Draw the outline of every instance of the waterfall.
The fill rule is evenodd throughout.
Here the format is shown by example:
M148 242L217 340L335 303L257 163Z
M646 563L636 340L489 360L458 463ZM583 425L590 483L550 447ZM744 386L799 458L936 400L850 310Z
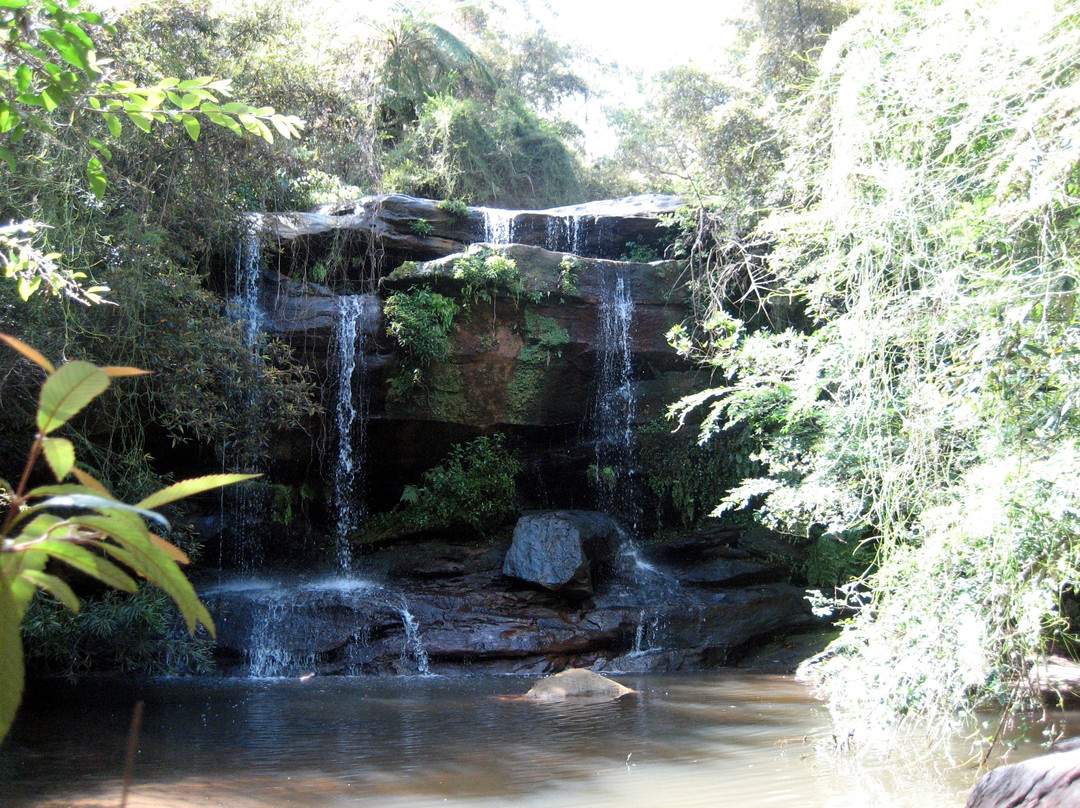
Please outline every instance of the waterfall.
M404 592L369 580L346 575L309 580L246 576L200 590L200 596L215 615L227 615L228 630L243 649L244 663L241 673L254 678L292 677L325 670L357 676L373 670L395 670L408 674L431 676L428 653L418 621ZM327 622L327 613L336 616Z
M402 659L412 658L417 668L417 674L424 676L430 676L429 659L419 629L419 624L413 614L409 611L406 599L402 595L401 612L403 626L405 633L405 643L402 650Z
M333 408L336 444L337 449L332 470L331 502L335 517L334 532L337 567L344 574L348 574L353 567L349 539L366 517L366 505L364 497L364 464L368 401L364 379L363 354L373 302L377 319L379 304L368 296L354 296L340 297L333 335L336 348L332 356L335 364L336 387Z
M484 242L501 245L513 243L516 212L499 209L479 208L483 212L484 228Z
M586 251L587 225L587 217L580 215L552 216L547 217L545 229L544 248L553 251L567 252L580 256L585 255Z
M615 276L606 283L600 309L600 355L592 425L596 460L594 478L598 494L598 508L605 513L634 517L636 510L632 473L634 463L633 428L636 404L632 379L631 344L631 328L634 306L629 284L623 277Z
M260 341L265 314L261 306L259 278L262 266L261 236L263 220L255 214L247 219L239 242L236 272L236 291L228 308L231 317L242 323L244 349L256 375L251 386L243 391L243 426L238 437L239 449L231 453L230 460L243 472L260 473L263 438L260 416L261 398L258 386L262 363ZM263 563L263 546L257 527L265 518L265 505L259 491L251 485L241 485L231 492L237 566L244 571L253 571Z

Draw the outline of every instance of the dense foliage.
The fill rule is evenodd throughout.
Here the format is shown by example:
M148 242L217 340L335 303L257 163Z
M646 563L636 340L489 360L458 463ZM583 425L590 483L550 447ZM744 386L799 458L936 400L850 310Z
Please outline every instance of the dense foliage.
M721 508L756 506L758 519L783 531L876 551L877 567L837 595L858 613L812 673L839 712L853 711L862 727L912 718L947 723L982 704L1017 710L1036 694L1034 664L1049 650L1071 647L1064 603L1080 577L1077 549L1076 396L1080 386L1075 309L1078 210L1076 68L1080 54L1075 5L881 1L834 32L818 62L818 74L779 125L786 142L784 169L770 193L781 200L739 246L760 245L727 276L722 260L708 269L715 296L695 341L686 333L674 335L728 373L731 382L685 402L680 411L707 404L706 433L742 424L756 430L764 473L729 492ZM765 309L795 305L806 314L798 330L747 322L722 297L741 299L749 286Z
M420 486L406 486L399 505L394 510L375 519L369 527L369 535L375 539L383 533L397 534L416 531L437 531L467 526L482 534L490 534L515 512L515 479L520 471L520 464L513 450L506 446L505 438L500 432L490 436L481 436L467 443L456 445L439 464L425 472Z

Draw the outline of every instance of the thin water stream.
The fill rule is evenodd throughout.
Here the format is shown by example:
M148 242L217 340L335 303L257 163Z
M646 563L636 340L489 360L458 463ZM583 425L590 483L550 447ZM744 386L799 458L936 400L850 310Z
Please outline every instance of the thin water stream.
M31 693L10 738L0 748L0 793L9 808L118 806L128 723L135 700L145 699L146 710L129 805L133 808L182 808L211 805L239 808L351 808L531 806L709 808L764 806L860 805L875 808L959 808L976 775L971 771L908 764L901 754L888 761L858 761L822 750L829 736L827 715L792 678L728 671L709 674L619 678L639 691L618 701L586 704L537 704L516 699L531 683L516 677L315 678L307 681L177 680L137 683L105 682Z

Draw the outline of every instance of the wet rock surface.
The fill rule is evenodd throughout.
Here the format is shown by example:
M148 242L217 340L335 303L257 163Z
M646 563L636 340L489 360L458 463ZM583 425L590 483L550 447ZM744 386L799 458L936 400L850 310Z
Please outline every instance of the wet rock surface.
M966 804L966 808L1074 808L1080 804L1080 750L1075 743L1071 748L995 769L984 776L972 791Z
M659 567L652 580L634 580L625 568L589 599L569 599L563 594L525 586L502 575L502 564L510 546L463 540L432 542L412 549L388 547L365 561L373 580L356 577L298 581L266 580L203 588L202 595L217 623L223 671L297 676L305 672L375 674L428 672L451 675L468 672L543 674L578 666L609 672L700 670L730 664L772 638L818 627L799 587L777 583L706 590L683 586Z

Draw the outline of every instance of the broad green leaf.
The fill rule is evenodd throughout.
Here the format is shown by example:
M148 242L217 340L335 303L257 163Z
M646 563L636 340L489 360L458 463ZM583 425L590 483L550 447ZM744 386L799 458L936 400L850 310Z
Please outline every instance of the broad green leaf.
M51 47L68 63L84 71L90 71L90 65L86 57L86 47L81 41L58 31L46 29L39 32L39 39Z
M213 77L207 76L200 77L179 82L176 86L179 90L184 91L208 86L213 81Z
M20 340L7 334L0 333L0 339L28 359L46 370L47 372L52 373L55 369L52 363L39 352Z
M291 139L293 133L281 116L275 115L269 118L270 122L283 138L287 139Z
M64 92L58 87L54 85L45 88L41 94L42 104L47 111L51 112L58 108L64 101Z
M41 277L36 277L30 278L24 277L19 279L18 290L20 296L25 303L37 290L40 286L41 282Z
M16 70L15 75L17 90L20 94L25 93L29 90L32 84L32 72L29 66L24 63Z
M232 114L251 114L255 111L253 108L246 104L238 102L228 102L220 106L220 111Z
M18 535L10 547L13 551L19 551L22 543L38 541L55 528L62 520L53 514L43 513L28 514L33 517L27 524L20 526ZM15 524L23 518L21 513Z
M0 0L0 8L8 8L15 9L24 8L30 4L31 0ZM2 737L1 733L0 737Z
M47 462L52 470L58 481L62 481L69 473L75 462L76 457L74 444L70 440L63 438L49 437L44 440L42 448Z
M9 591L20 621L34 594L35 587L25 576L26 571L42 571L48 560L48 555L35 547L17 552L4 553L0 558L0 566L2 570L0 577L6 580Z
M91 192L98 199L103 199L107 186L107 181L101 161L97 157L93 157L88 161L86 170Z
M122 125L120 120L115 114L109 113L103 113L103 117L110 132L115 137L119 137L122 132Z
M3 147L0 147L0 160L3 160L10 170L15 170L16 166L16 161L14 155L7 149Z
M162 89L176 87L181 83L179 78L173 77L167 77L158 82L157 86Z
M50 375L41 388L39 409L37 415L37 424L40 432L47 435L64 424L77 414L95 398L107 389L110 378L98 367L88 362L77 360L65 364Z
M95 43L78 25L68 22L63 25L63 30L69 35L69 39L78 41L89 50L95 49Z
M17 610L12 596L5 580L0 577L0 739L4 738L10 729L21 700L24 678L23 655L20 633L21 614Z
M183 95L179 104L177 105L183 110L187 110L192 109L198 106L201 100L199 95L192 93L188 93Z
M225 127L239 136L243 136L244 132L243 128L235 120L228 116L220 113L210 112L206 115L212 122Z
M151 509L206 491L256 478L262 475L256 474L216 474L186 480L175 483L152 494L137 503L135 507Z
M36 570L28 570L23 573L22 578L35 586L48 592L73 612L78 612L80 604L78 599L68 584L58 577Z
M192 141L197 141L201 131L201 125L198 119L190 115L183 115L181 118L183 124L188 135Z
M24 498L28 500L40 499L48 497L76 494L90 494L95 492L87 486L82 484L70 483L57 483L59 484L45 485L36 487L24 494Z
M35 546L46 552L51 558L62 561L77 570L96 579L109 586L128 592L136 592L137 583L125 572L112 562L98 554L71 542L55 540L46 540Z
M128 111L127 114L130 120L141 130L146 133L150 133L152 128L152 123L153 119L148 115L140 112Z

